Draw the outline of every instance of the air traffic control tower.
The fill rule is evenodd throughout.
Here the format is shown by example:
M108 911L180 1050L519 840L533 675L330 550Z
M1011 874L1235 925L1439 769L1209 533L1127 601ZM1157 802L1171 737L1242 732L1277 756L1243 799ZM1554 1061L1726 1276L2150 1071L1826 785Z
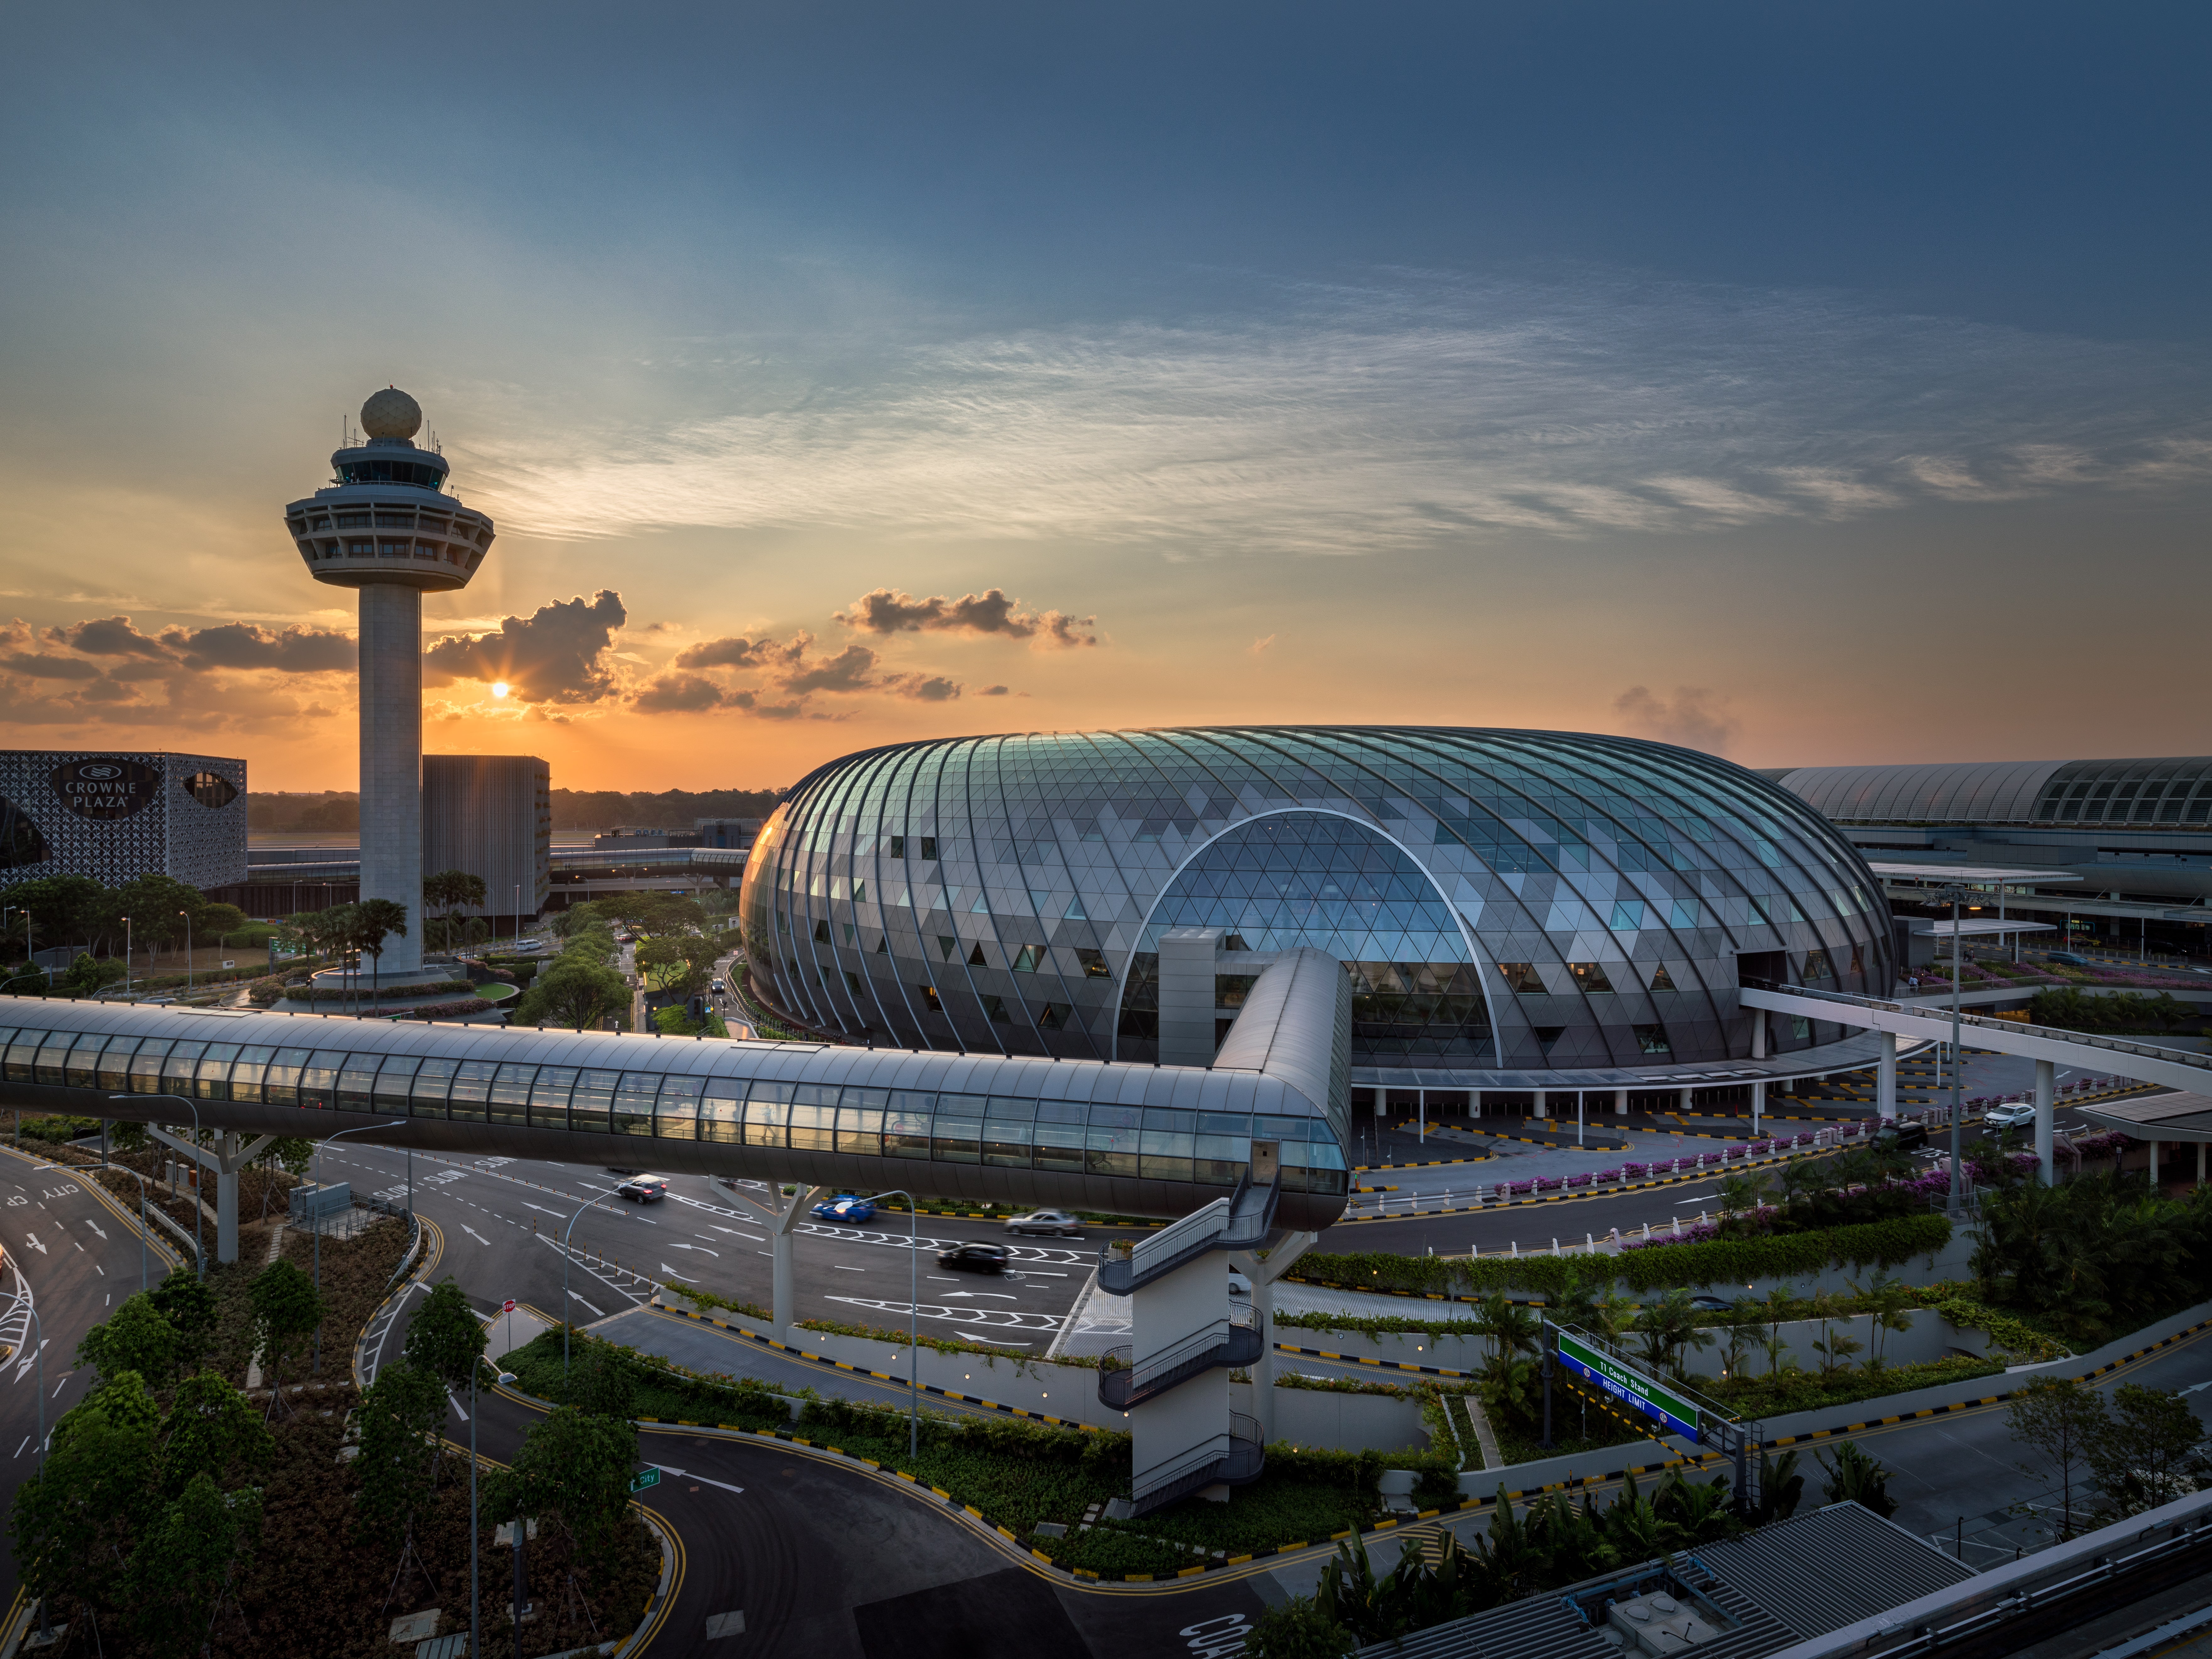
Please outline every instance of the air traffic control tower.
M372 394L359 412L364 442L333 453L333 483L284 509L288 530L315 580L359 591L361 897L392 899L407 908L409 933L388 939L379 969L385 981L422 967L422 595L464 588L479 567L495 534L492 521L444 492L448 466L441 453L415 445L423 418L416 399L394 387Z

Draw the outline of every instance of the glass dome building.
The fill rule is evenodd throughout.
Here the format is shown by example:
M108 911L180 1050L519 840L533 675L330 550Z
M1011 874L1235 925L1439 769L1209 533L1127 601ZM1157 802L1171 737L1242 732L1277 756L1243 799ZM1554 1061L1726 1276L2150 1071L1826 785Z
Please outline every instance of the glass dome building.
M1168 928L1221 929L1216 1030L1225 1035L1252 976L1230 971L1237 952L1315 946L1345 963L1354 988L1353 1065L1438 1073L1553 1073L1714 1064L1752 1053L1751 1018L1736 1003L1740 976L1886 995L1894 981L1892 921L1879 884L1853 847L1805 801L1754 773L1704 753L1617 737L1456 727L1228 727L968 738L890 746L842 757L800 781L753 845L740 908L755 994L807 1026L905 1046L1124 1061L1158 1058L1158 938ZM1766 1052L1812 1048L1827 1032L1781 1021Z

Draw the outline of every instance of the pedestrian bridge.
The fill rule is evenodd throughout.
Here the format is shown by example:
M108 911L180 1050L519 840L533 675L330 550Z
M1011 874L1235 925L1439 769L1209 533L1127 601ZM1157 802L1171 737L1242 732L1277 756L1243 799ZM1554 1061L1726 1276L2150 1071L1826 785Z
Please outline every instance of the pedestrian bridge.
M1958 1017L1960 1042L1977 1048L2027 1058L2036 1061L2034 1148L2046 1181L2055 1179L2052 1139L2057 1066L2088 1067L2177 1090L2202 1093L2212 1087L2212 1055L1964 1012ZM1881 1116L1894 1116L1896 1040L1948 1042L1953 1032L1953 1013L1937 1004L1882 1000L1771 983L1746 982L1738 994L1742 1007L1850 1025L1878 1033L1884 1038L1878 1071L1878 1102Z

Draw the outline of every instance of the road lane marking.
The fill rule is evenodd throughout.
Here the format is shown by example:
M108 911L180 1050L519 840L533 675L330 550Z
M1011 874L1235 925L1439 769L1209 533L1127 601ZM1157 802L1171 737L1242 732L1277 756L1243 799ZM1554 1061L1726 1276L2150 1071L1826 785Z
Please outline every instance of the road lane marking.
M456 1395L449 1386L448 1392L448 1398L453 1410L458 1413L463 1421L469 1421L469 1413L460 1406Z
M851 1267L842 1264L830 1264L834 1270L861 1272L865 1273L866 1269L855 1267Z
M463 1223L462 1230L479 1242L489 1245L491 1241L475 1232L473 1229Z
M661 1271L671 1277L685 1282L696 1283L700 1281L690 1276L679 1273L667 1264L662 1263Z
M665 1474L714 1486L735 1493L741 1493L744 1491L743 1487L689 1473L684 1469L656 1464L647 1464L647 1467L659 1468Z
M596 1316L603 1318L606 1316L603 1311L590 1303L580 1294L572 1290L568 1292L571 1297L581 1304Z

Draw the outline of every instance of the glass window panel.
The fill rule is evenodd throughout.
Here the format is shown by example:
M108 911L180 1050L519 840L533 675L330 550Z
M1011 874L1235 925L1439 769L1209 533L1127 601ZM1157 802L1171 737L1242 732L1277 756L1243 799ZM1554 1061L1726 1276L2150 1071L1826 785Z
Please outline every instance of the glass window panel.
M1141 1159L1140 1172L1146 1178L1188 1182L1195 1179L1194 1157L1195 1137L1190 1133L1158 1130L1149 1127L1142 1131L1140 1145Z
M794 1087L791 1097L795 1103L833 1106L837 1103L840 1091L836 1086L814 1085L799 1085Z
M884 1150L886 1156L925 1160L929 1158L933 1094L894 1091L891 1104L884 1116Z
M149 1039L143 1042L133 1058L131 1071L131 1089L132 1092L150 1094L161 1091L161 1068L162 1058L171 1045L170 1040ZM11 1050L11 1066L15 1051Z
M1031 1166L1034 1124L1008 1116L994 1115L986 1121L981 1143L984 1164L999 1167L1025 1169Z
M624 1073L618 1087L614 1105L616 1133L649 1136L653 1132L652 1119L654 1102L660 1088L662 1075L657 1073Z
M307 1048L283 1048L277 1049L269 1063L264 1074L263 1097L264 1103L288 1106L298 1105L298 1088L301 1073L312 1058L312 1052Z
M483 1121L489 1088L497 1071L497 1063L487 1060L465 1060L457 1067L447 1098L447 1115L452 1121Z
M1086 1141L1085 1170L1091 1174L1132 1176L1138 1175L1141 1112L1136 1108L1093 1103Z
M106 1091L118 1092L127 1089L131 1060L140 1042L140 1038L118 1036L112 1040L99 1057L96 1086Z
M240 1052L240 1044L212 1044L199 1061L196 1079L198 1094L201 1099L222 1101L231 1098L228 1085L231 1065Z
M528 1122L528 1105L532 1085L538 1067L534 1063L502 1063L495 1073L488 1103L490 1122L526 1127Z
M781 1147L786 1145L787 1115L791 1109L785 1101L755 1098L748 1102L744 1123L745 1144L751 1146Z
M787 1104L793 1099L792 1085L765 1080L755 1080L749 1086L749 1097L750 1101Z
M932 1161L971 1164L980 1162L981 1115L949 1115L945 1109L946 1102L955 1100L972 1101L980 1108L981 1097L940 1097L939 1109L933 1121L931 1137Z
M691 1140L698 1136L700 1090L702 1079L672 1074L665 1079L654 1109L654 1132L657 1137Z
M838 1109L836 1149L842 1152L875 1156L882 1154L886 1109L880 1106L845 1104ZM856 1096L882 1098L886 1091L848 1089L844 1091L848 1098Z
M411 1090L411 1110L413 1115L442 1118L446 1115L447 1098L452 1080L459 1063L450 1058L431 1057L423 1060L413 1080Z
M612 1128L612 1106L620 1076L617 1072L586 1069L580 1074L571 1097L569 1114L571 1129L608 1133Z
M380 1115L409 1115L413 1080L421 1062L418 1056L388 1056L378 1072L373 1091L374 1109Z
M793 1149L826 1152L834 1150L836 1108L820 1104L794 1104L790 1108L789 1144Z
M13 1082L29 1082L33 1080L33 1069L35 1054L46 1038L44 1031L17 1029L8 1049L5 1063L5 1079Z
M342 1051L319 1050L313 1053L301 1071L296 1104L301 1107L319 1109L334 1109L337 1095L338 1077L349 1055Z
M48 1033L35 1053L33 1079L36 1083L50 1086L64 1086L66 1057L78 1038L79 1033L69 1030Z
M89 1089L96 1085L100 1057L109 1040L106 1034L88 1034L72 1048L65 1063L65 1082L68 1086Z
M746 1085L744 1079L714 1079L708 1081L698 1108L698 1139L731 1145L742 1140L743 1097Z
M939 1115L963 1120L970 1119L981 1120L987 1114L989 1097L982 1095L947 1093L939 1096L936 1109Z
M562 1129L568 1127L568 1100L580 1074L579 1068L548 1066L540 1067L532 1083L528 1109L532 1127Z
M195 1093L195 1073L198 1061L209 1045L204 1042L179 1042L173 1045L161 1068L161 1092L189 1097Z
M1034 1168L1067 1173L1080 1173L1085 1166L1085 1126L1090 1109L1086 1102L1045 1100L1039 1103L1034 1133Z
M1034 1098L997 1096L988 1097L987 1116L994 1120L1006 1119L1024 1121L1033 1121L1036 1114L1037 1103Z
M1234 1186L1250 1166L1250 1142L1247 1137L1200 1133L1194 1138L1194 1179L1207 1184Z
M338 1104L343 1110L368 1112L374 1109L373 1097L374 1079L383 1056L377 1054L349 1055L341 1069L338 1088Z

